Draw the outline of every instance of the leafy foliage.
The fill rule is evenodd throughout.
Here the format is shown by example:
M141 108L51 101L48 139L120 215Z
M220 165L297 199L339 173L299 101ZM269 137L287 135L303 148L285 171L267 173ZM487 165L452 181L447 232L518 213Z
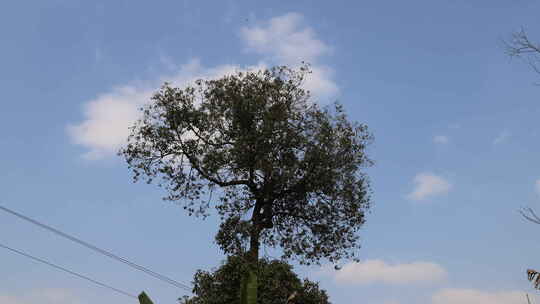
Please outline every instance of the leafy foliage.
M540 273L537 271L533 269L527 269L527 273L528 279L529 281L533 282L534 288L539 289L540 289Z
M133 171L135 180L143 179L150 183L156 179L169 191L165 199L181 202L190 215L207 216L212 205L223 219L215 240L227 254L242 254L249 248L252 260L257 261L259 244L283 248L283 258L294 258L305 264L318 263L324 258L334 262L342 258L354 258L359 245L358 231L364 222L370 202L368 177L360 170L373 164L364 151L373 138L365 125L349 122L342 107L338 104L322 109L310 100L310 93L301 88L304 78L311 70L305 65L297 71L282 66L263 71L241 72L213 80L197 80L193 86L182 89L165 85L154 96L151 103L143 109L143 117L133 128L127 146L120 151Z
M328 296L324 290L320 289L318 284L307 279L301 280L298 277L293 271L292 266L282 261L276 260L260 259L258 270L259 283L258 300L258 304L283 304L290 298L290 303L315 304L329 304ZM212 272L199 270L194 277L194 297L185 297L179 300L184 304L227 304L239 302L239 288L245 268L244 259L237 256L231 256L217 269Z

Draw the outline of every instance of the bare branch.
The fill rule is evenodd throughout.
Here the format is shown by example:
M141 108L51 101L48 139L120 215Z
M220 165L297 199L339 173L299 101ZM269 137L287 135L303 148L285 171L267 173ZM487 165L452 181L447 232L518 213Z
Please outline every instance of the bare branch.
M525 30L521 27L520 31L513 33L508 41L502 40L505 46L505 50L507 54L511 57L515 57L523 59L536 73L540 74L540 44L535 43L530 40Z
M523 217L529 221L534 223L536 224L540 224L540 217L538 217L532 208L528 207L522 209L518 211L522 216Z

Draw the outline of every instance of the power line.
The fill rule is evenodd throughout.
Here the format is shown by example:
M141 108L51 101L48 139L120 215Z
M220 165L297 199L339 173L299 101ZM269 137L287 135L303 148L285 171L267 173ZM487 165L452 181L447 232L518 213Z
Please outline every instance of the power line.
M110 252L88 243L80 239L70 235L52 227L7 208L0 205L0 210L4 211L17 217L40 227L72 241L101 254L118 261L123 263L131 267L143 272L160 280L181 289L191 292L192 288L188 285L177 281L159 273L130 261L125 258L121 257Z
M136 296L129 293L106 284L90 278L86 276L57 265L49 262L40 258L33 256L21 251L12 248L7 246L0 243L0 247L1 247L12 252L28 258L41 263L45 264L54 268L68 273L78 277L85 280L89 281L102 287L110 289L116 292L132 298L137 298Z

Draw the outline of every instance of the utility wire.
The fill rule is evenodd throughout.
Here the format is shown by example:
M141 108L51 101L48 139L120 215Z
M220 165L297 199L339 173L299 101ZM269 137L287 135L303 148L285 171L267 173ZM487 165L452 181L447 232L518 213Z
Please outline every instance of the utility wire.
M191 292L192 288L188 285L177 281L166 276L158 273L143 266L139 265L124 258L114 254L104 249L102 249L94 245L88 243L80 239L70 235L52 227L37 221L19 213L5 207L0 206L0 210L4 211L17 217L40 227L72 241L101 254L118 261L123 263L131 267L143 272L160 280L181 289Z
M136 296L122 290L118 289L106 284L90 278L84 275L78 273L57 265L49 262L40 258L33 256L21 251L12 248L7 246L0 243L0 247L38 262L42 263L57 269L68 273L83 279L91 282L102 287L110 289L116 292L132 298L137 298Z

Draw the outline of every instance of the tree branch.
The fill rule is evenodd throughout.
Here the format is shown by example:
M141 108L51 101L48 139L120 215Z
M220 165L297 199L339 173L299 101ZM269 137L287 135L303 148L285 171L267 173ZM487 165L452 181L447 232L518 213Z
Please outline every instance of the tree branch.
M534 223L539 224L540 224L540 219L536 214L532 208L528 207L526 208L521 209L523 210L519 210L519 213L526 219Z
M200 175L206 179L222 187L225 187L239 185L245 185L251 188L251 184L249 180L240 180L222 181L218 179L211 176L202 170L189 155L185 154L188 159L190 159L190 164L191 162L192 166L198 173Z
M540 51L540 44L536 44L529 40L528 36L523 28L518 32L513 33L510 41L503 41L506 49L506 53L511 57L519 57L524 59L532 68L535 72L540 74L540 57L539 59Z

